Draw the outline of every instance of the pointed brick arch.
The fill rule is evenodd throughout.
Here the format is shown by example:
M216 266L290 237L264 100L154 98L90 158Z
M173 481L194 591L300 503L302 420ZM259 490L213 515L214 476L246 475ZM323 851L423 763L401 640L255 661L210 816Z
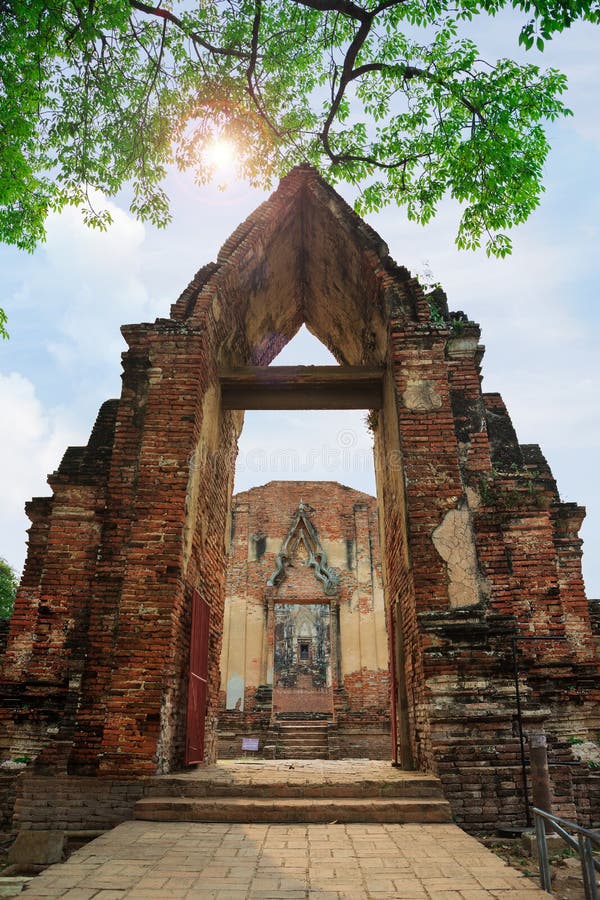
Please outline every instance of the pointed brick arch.
M223 245L215 264L201 269L172 309L172 318L191 325L211 328L219 365L269 364L303 324L326 346L340 363L351 365L382 364L387 356L388 307L392 305L413 319L419 302L424 300L407 270L395 265L383 240L309 167L299 167L281 181L279 189L248 218Z
M243 413L222 405L220 375L224 369L268 365L304 322L342 364L382 370L382 399L375 426L375 455L385 587L397 680L398 737L403 762L442 774L452 798L453 785L463 791L454 813L484 828L500 822L503 784L520 785L509 634L560 636L563 643L527 644L520 664L528 712L548 731L552 753L568 735L600 726L597 656L581 577L579 528L584 510L561 501L540 448L519 445L499 395L481 393L479 327L449 313L442 293L426 298L416 280L390 258L385 244L310 167L298 167L285 178L276 192L234 232L214 263L202 268L172 308L171 318L126 327L121 398L104 405L87 448L70 448L50 482L53 497L30 503L30 550L8 641L1 682L4 753L28 746L40 765L78 775L137 776L177 770L184 762L192 596L195 590L209 608L205 762L214 758L224 578L234 466ZM464 801L464 792L482 766L492 775ZM24 727L22 709L34 710Z

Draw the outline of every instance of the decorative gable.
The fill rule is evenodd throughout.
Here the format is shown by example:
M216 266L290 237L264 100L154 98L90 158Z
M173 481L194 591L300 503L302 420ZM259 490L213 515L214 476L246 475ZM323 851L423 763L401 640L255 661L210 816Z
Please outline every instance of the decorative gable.
M293 517L291 526L279 552L276 557L276 567L267 583L271 587L278 587L286 576L286 568L293 564L294 559L305 565L313 568L316 579L322 583L326 594L331 595L335 594L339 581L338 576L332 568L327 565L327 555L321 544L310 516L315 510L301 500L297 511Z

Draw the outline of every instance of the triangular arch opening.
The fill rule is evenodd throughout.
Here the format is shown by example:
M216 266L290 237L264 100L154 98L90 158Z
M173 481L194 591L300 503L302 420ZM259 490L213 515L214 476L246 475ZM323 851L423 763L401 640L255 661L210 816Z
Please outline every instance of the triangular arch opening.
M303 365L315 365L328 366L339 365L338 361L328 349L315 335L310 332L304 322L297 332L269 364L278 366Z

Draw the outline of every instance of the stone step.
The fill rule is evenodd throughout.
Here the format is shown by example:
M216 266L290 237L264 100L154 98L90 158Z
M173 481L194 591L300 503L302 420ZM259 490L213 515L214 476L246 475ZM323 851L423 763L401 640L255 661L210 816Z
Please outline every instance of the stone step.
M320 755L323 755L323 758L328 758L328 747L314 747L304 748L300 747L290 748L281 745L276 748L276 752L278 756L283 756L287 759L293 760L295 758L315 758Z
M355 776L351 779L338 777L332 772L318 776L304 775L302 768L296 769L291 763L289 771L282 780L276 780L268 775L263 776L253 766L251 779L242 784L237 778L227 780L181 776L161 776L151 780L153 798L165 797L192 799L209 797L214 799L238 797L242 794L249 799L270 797L276 800L283 798L330 798L443 799L441 784L437 777L420 773L403 773L390 767L388 779Z
M312 739L327 740L328 733L327 729L322 731L298 729L299 730L287 731L288 730L279 732L280 739L296 740L303 739Z
M323 753L330 748L326 742L321 743L317 743L314 741L307 741L305 744L301 741L280 741L277 745L277 749L285 750L293 755L294 750L298 750L300 752L304 751L307 753L311 750L316 750Z
M278 736L282 738L300 739L305 738L327 739L329 731L328 730L298 729L292 730L284 730L277 732Z
M284 823L344 823L349 822L378 823L448 823L452 821L449 804L443 800L438 799L322 798L278 798L262 799L237 796L226 798L206 798L198 799L161 797L138 800L134 808L134 818L149 821L161 821L256 823L261 822Z
M278 727L278 733L282 735L289 734L319 734L326 735L331 727L331 725L327 723L299 722L290 723L280 724Z
M283 722L278 724L278 728L274 735L275 755L276 759L330 759L330 741L331 723L297 719L291 722Z
M304 729L327 731L331 723L316 722L308 721L305 722L301 721L295 721L287 723L280 723L279 728L283 731L306 730Z
M286 732L278 734L278 739L281 741L290 741L294 742L305 741L310 741L327 742L328 738L328 732L314 732L298 731L291 733Z
M300 749L314 747L321 749L329 747L327 739L323 740L312 738L304 740L299 737L278 741L278 746L283 746L288 748L292 748L296 747Z
M302 729L307 728L319 729L322 731L326 731L332 723L330 722L304 722L300 720L295 720L292 722L280 722L279 725L282 731L293 731L298 728Z
M307 717L306 713L282 713L280 712L275 714L275 721L280 724L286 724L296 722L325 723L331 723L333 720L333 716L329 713L324 713L312 714Z
M286 722L281 724L275 736L275 755L277 759L329 759L329 734L330 728L327 723L319 722L303 722L299 721L291 723Z

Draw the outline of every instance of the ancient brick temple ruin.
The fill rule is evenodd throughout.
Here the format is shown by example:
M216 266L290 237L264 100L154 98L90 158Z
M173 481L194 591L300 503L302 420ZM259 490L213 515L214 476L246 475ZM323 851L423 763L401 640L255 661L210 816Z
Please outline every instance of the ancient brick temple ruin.
M416 280L389 257L386 245L311 168L301 166L225 241L216 261L200 270L164 319L125 327L122 396L103 405L87 446L69 449L49 482L53 495L29 502L29 553L8 637L1 675L0 750L5 758L26 755L34 760L19 778L15 818L22 827L43 827L48 820L82 828L82 807L92 808L98 824L124 818L155 776L216 757L226 562L232 533L232 483L243 408L367 408L373 428L384 606L390 652L392 754L401 765L439 774L457 820L475 829L522 820L523 805L514 661L516 657L524 730L547 734L557 809L588 823L598 814L598 786L585 766L574 766L569 739L593 737L600 729L600 665L580 566L583 508L560 500L551 472L538 446L520 446L499 393L482 393L480 329L463 315L449 312L442 291L426 296ZM304 323L335 355L339 367L266 368ZM264 569L272 574L298 505L285 505L276 542L265 530ZM334 554L326 563L331 583L347 578L348 567ZM305 518L326 538L320 504L306 496L318 513ZM354 604L370 603L359 574Z
M221 668L221 705L219 715L219 756L240 756L242 736L259 738L259 747L270 746L278 753L278 723L295 723L296 736L310 738L319 722L330 723L327 756L391 758L389 657L376 498L333 482L296 482L276 481L233 496L232 537L227 573ZM301 722L316 724L303 730Z

